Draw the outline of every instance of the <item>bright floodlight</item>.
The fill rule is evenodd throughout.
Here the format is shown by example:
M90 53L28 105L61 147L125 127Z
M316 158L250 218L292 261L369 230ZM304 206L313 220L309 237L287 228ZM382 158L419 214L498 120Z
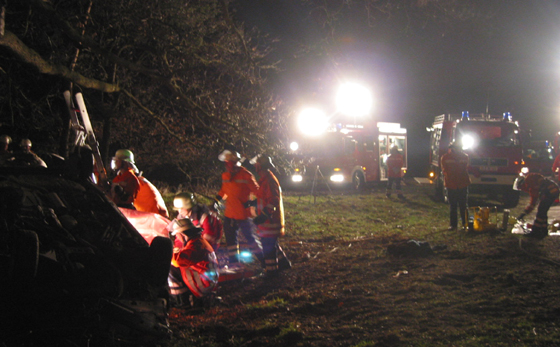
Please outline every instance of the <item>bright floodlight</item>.
M475 140L473 136L469 135L464 135L462 138L462 144L463 144L462 148L463 150L472 149L475 145Z
M290 149L295 152L299 147L298 143L297 142L293 142L291 143L290 144Z
M307 108L302 111L299 116L298 125L300 129L304 134L312 136L316 136L321 134L325 131L328 126L327 115L326 117L325 113L317 109Z
M338 111L349 116L358 116L358 117L367 115L371 110L373 102L370 91L366 88L358 84L352 83L346 83L341 85L336 96L336 103Z

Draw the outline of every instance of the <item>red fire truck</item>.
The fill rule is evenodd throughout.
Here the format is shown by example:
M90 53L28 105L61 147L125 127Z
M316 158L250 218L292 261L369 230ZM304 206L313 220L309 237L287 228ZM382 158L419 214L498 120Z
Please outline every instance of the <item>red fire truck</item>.
M368 182L375 182L387 180L387 170L386 161L391 147L397 146L405 161L405 165L402 170L403 176L406 171L407 149L407 134L406 129L401 127L399 123L379 122L374 122L369 125L343 124L333 124L320 136L300 138L299 148L294 151L291 170L290 186L299 187L326 182L330 186L350 185L355 189L363 189Z
M518 123L513 121L509 112L499 116L485 114L471 115L467 112L463 112L461 116L446 114L435 117L432 127L428 130L432 132L431 139L430 164L430 178L434 182L436 198L445 202L446 197L440 165L440 158L446 152L450 143L454 141L460 145L469 156L469 173L472 183L468 191L475 193L481 192L499 196L505 207L513 207L517 205L519 200L519 191L513 190L513 182L520 173L523 165L523 156L520 129Z

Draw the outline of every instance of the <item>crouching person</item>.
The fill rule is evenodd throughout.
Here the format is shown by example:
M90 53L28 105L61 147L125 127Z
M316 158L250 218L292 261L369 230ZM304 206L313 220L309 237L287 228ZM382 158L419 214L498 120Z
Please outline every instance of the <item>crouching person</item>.
M529 193L530 197L530 203L526 206L524 210L517 218L519 220L523 220L525 216L533 211L538 201L537 213L530 233L525 236L541 239L545 238L548 234L548 212L550 208L558 198L560 193L560 189L556 183L549 179L538 173L530 173L526 176L521 176L516 179L514 183L514 189Z
M202 228L194 226L189 218L174 220L173 229L171 235L175 237L172 263L168 280L172 303L176 306L181 306L202 307L209 306L215 298L218 282L218 264L216 256L213 249L207 241L201 237L202 232Z

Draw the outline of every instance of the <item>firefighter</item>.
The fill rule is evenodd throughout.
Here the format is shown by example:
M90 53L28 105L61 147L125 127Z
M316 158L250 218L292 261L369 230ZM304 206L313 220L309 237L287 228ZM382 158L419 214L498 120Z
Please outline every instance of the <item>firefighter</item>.
M47 165L36 153L32 151L32 144L31 140L25 138L20 141L20 150L14 154L14 160L10 161L17 166L46 167Z
M399 152L398 146L393 146L390 150L390 154L387 159L388 175L388 180L387 184L386 193L387 198L390 198L392 191L392 187L394 183L396 192L399 199L404 199L401 188L401 170L404 165L404 160L403 156Z
M281 188L277 178L271 171L274 167L271 158L266 155L259 155L251 160L251 164L253 164L259 177L258 183L259 187L256 196L256 201L257 215L253 220L254 224L257 225L257 231L262 243L265 266L265 275L269 276L277 274L279 271L291 268L291 264L278 242L278 238L284 236L285 232L283 200Z
M529 193L530 197L530 202L525 208L523 212L518 216L517 220L523 220L525 216L533 211L538 201L537 213L530 233L526 234L526 236L542 239L548 235L548 219L547 215L548 211L554 202L558 199L560 190L557 184L551 180L538 173L530 173L526 176L519 176L514 183L514 189Z
M222 183L221 188L216 197L217 203L220 204L223 200L225 201L224 222L224 232L226 239L229 263L228 268L236 270L243 267L240 261L238 234L239 230L246 240L249 248L254 255L263 263L262 247L260 241L256 235L254 224L250 218L251 214L247 204L252 194L256 195L258 189L258 185L253 174L241 166L239 153L229 150L225 150L219 155L218 159L225 163L226 171L222 173Z
M157 213L166 218L170 217L164 200L161 194L155 186L140 173L137 173L137 177L139 182L139 188L138 193L133 203L135 208L139 211L149 212L153 213Z
M450 222L448 230L456 230L458 221L457 214L457 207L459 207L459 212L461 217L462 225L466 227L467 219L466 213L467 211L468 187L471 184L468 172L468 155L461 150L460 146L453 141L448 148L448 152L441 157L441 163L442 173L444 177L444 186L446 186L449 205L449 210Z
M1 135L0 138L0 165L3 165L7 163L12 160L13 160L13 154L11 150L9 150L9 145L11 144L12 140L10 136L6 135Z
M219 277L218 270L218 262L214 251L210 245L205 239L201 237L202 232L202 228L195 226L189 218L174 220L171 235L175 237L172 261L168 281L171 296L177 306L182 306L186 304L192 306L201 306L208 300L212 299L217 289Z
M113 180L110 193L110 197L117 206L131 209L135 209L133 202L137 195L140 188L140 184L138 178L135 173L138 171L135 165L133 153L127 149L120 149L116 151L111 164L112 169L118 173Z
M194 225L203 229L202 233L202 237L211 245L214 250L217 250L219 246L219 242L223 233L223 225L216 212L212 211L205 205L198 203L198 202L192 193L183 192L176 195L173 202L174 209L179 212L176 219L190 218Z

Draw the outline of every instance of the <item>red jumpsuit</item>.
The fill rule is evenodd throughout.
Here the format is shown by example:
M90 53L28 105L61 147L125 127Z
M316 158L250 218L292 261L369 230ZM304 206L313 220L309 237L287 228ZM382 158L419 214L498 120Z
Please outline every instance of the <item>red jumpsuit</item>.
M266 273L275 273L279 268L287 268L291 267L286 255L278 243L278 238L285 235L284 209L281 188L277 179L269 169L259 171L260 178L258 183L259 187L257 194L257 215L265 214L270 217L256 227L262 243L265 266Z

